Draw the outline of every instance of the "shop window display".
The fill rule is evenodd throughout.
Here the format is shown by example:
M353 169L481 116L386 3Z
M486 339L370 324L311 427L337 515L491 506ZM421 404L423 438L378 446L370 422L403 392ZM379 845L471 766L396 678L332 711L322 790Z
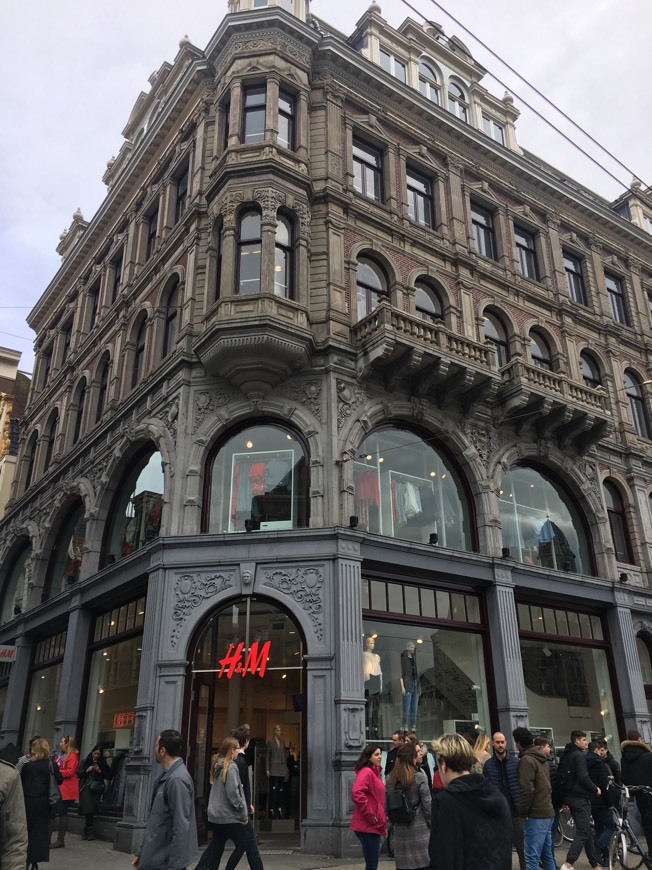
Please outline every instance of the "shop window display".
M210 467L210 514L208 524L208 532L222 533L262 530L282 530L307 526L307 456L304 448L295 434L276 426L260 425L245 429L233 436L218 450Z
M512 559L541 567L580 573L591 573L586 536L579 513L568 496L561 487L532 467L514 467L504 476L499 493L503 540L503 546L509 549Z
M25 723L24 734L29 736L38 734L51 741L53 737L57 701L59 696L63 657L67 635L65 631L38 642L34 651L34 660L30 678L30 688Z
M448 732L471 733L491 729L487 699L482 636L463 630L450 630L433 626L419 626L364 619L363 624L364 634L363 671L366 703L366 727L368 740L389 741L395 730L415 731L425 743Z
M73 509L57 535L48 566L46 585L44 599L58 594L66 589L69 583L77 582L82 564L85 550L86 522L83 505L80 504Z
M112 509L106 546L105 564L110 564L137 550L158 537L160 530L163 504L164 478L161 453L153 450L136 460L120 486Z
M396 428L385 428L373 433L363 441L354 464L355 504L354 511L360 527L374 533L462 550L472 549L468 504L459 478L449 461L432 446L413 432Z

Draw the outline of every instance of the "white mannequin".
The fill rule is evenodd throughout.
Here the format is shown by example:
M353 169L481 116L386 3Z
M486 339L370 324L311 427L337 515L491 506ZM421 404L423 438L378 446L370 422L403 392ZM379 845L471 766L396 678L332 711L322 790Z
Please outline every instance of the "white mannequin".
M368 636L365 640L365 650L363 653L363 669L365 682L369 681L370 677L379 677L379 687L378 691L382 691L382 672L380 655L374 652L375 644L375 640L372 636Z

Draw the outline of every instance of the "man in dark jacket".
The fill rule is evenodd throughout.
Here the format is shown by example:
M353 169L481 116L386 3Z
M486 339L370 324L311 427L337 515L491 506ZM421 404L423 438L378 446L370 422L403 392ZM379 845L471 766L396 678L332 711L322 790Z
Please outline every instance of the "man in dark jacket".
M429 846L430 870L511 870L511 814L505 798L482 774L473 774L469 772L476 759L468 742L460 734L447 734L434 743L439 771L444 787L432 801L432 817Z
M615 820L611 809L612 803L609 791L609 778L612 772L606 761L607 745L605 741L591 741L588 745L588 750L586 757L587 771L593 783L598 786L601 792L600 796L591 799L591 812L594 822L594 836L596 850L602 864L608 863L608 846L612 835L616 828Z
M506 799L512 814L512 828L513 846L518 854L520 870L526 870L524 851L524 822L519 813L519 804L518 759L513 756L508 755L505 735L500 732L495 732L492 739L493 756L486 761L483 768L483 775L496 786Z
M601 796L601 790L589 777L584 753L587 747L587 737L583 731L573 730L570 736L570 742L566 745L559 764L559 770L565 784L565 799L575 824L575 835L568 852L566 862L562 865L561 870L573 870L573 866L584 848L591 867L595 868L600 865L594 842L591 824L591 799Z
M403 737L403 733L399 731L395 731L392 735L392 745L388 751L384 771L386 780L393 768L395 763L398 750L404 741Z
M252 801L249 774L249 768L246 758L245 753L250 741L250 732L248 726L241 726L232 732L232 736L237 740L240 748L236 760L238 770L242 784L249 815L249 824L245 826L245 837L246 843L245 847L246 855L250 870L263 870L263 865L256 839L253 821L254 806Z
M621 745L621 768L623 783L627 785L644 785L652 787L652 751L640 738L624 741ZM652 797L641 793L636 795L636 802L641 814L642 826L648 846L648 850L652 850Z
M540 862L543 866L543 870L556 870L552 839L552 828L554 813L551 797L551 788L547 755L540 747L535 747L533 737L529 730L523 727L517 727L513 732L513 737L519 753L518 775L519 779L519 815L525 820L524 831L524 847L527 870L538 870Z

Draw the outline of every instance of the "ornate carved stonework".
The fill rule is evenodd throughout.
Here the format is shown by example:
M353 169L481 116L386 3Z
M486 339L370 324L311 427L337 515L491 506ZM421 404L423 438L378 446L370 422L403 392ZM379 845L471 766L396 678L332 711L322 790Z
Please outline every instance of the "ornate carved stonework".
M311 619L316 637L320 642L323 637L323 610L322 589L324 577L323 568L314 566L291 569L263 569L263 586L268 586L289 597L303 608Z
M587 461L577 460L575 463L576 469L589 486L593 494L600 500L600 486L596 466L592 463Z
M224 571L213 574L183 574L177 578L174 585L175 601L173 608L172 618L175 624L171 636L171 645L175 647L185 624L192 611L204 601L217 595L234 585L234 571Z
M278 390L279 394L299 403L304 406L308 407L319 422L322 422L321 397L321 383L315 379L309 381L297 382L293 381L282 386Z
M231 394L225 390L203 390L195 393L194 403L193 431L197 431L212 412L224 406L233 398Z
M355 409L364 404L366 400L366 395L364 391L356 386L352 386L338 379L337 384L338 409L337 407L337 423L338 431L340 431L345 421Z
M218 207L219 211L223 216L225 225L233 225L234 223L235 212L239 205L243 202L244 196L242 192L238 191L234 191L228 193L225 197L218 202Z
M260 188L253 191L253 199L261 204L263 215L263 220L276 220L277 211L280 206L284 205L286 201L286 197L284 193L274 188Z
M344 738L345 744L347 748L359 748L363 746L365 742L364 717L362 709L358 707L343 707L344 718L343 722Z
M459 425L460 430L476 450L483 465L487 467L491 456L505 443L505 438L492 427L483 427L467 421L462 421Z

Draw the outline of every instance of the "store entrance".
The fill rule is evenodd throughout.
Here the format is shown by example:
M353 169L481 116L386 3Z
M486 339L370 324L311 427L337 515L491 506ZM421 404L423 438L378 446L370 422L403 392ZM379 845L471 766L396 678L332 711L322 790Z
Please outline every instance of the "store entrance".
M267 601L253 597L239 600L211 616L201 631L194 648L192 662L188 765L194 779L199 833L202 840L206 837L206 810L212 779L212 770L223 740L238 726L248 723L252 737L247 752L256 831L263 837L267 834L298 842L301 816L300 760L302 755L303 664L301 635L298 628L286 613Z

